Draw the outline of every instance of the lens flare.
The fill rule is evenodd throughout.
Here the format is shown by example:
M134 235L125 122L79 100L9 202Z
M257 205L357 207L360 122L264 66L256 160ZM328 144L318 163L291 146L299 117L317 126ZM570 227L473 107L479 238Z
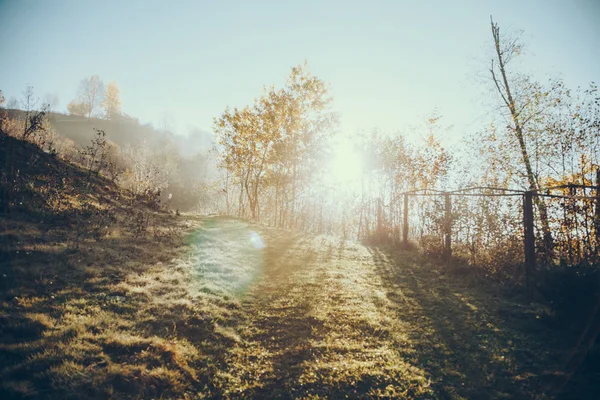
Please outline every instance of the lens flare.
M250 237L250 244L256 249L263 249L265 248L265 244L263 240L257 232L251 231L249 235Z
M193 265L196 289L201 293L220 293L227 296L240 296L245 294L255 280L262 275L264 267L264 256L265 240L255 231L249 229L248 223L228 218L215 217L208 220L188 237L189 244L193 250L189 260Z

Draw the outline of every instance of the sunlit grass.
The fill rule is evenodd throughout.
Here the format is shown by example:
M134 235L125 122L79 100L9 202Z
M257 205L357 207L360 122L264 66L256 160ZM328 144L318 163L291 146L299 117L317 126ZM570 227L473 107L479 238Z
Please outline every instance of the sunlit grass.
M278 398L523 398L541 394L545 383L552 379L551 366L552 354L540 348L544 335L529 308L518 305L495 289L478 288L411 253L372 248L329 236L295 236L288 232L261 228L238 220L217 217L187 220L184 246L176 240L169 245L146 242L111 248L108 242L62 257L65 264L80 266L64 276L42 264L16 265L22 276L21 287L10 290L0 303L4 343L0 344L0 391L13 397L37 397L50 393L56 398L84 395L105 398Z

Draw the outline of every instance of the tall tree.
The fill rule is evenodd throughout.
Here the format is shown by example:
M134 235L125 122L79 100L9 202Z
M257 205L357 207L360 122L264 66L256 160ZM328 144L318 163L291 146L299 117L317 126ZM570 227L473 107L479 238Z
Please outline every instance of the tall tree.
M112 80L107 86L104 94L104 98L101 104L106 119L113 119L118 118L122 114L120 94L120 91L116 82Z
M490 71L493 81L505 107L508 109L512 123L511 130L516 138L526 172L526 175L530 190L540 190L540 185L532 167L530 156L525 138L525 125L529 122L530 118L523 118L523 111L527 109L530 104L528 102L518 103L509 79L506 67L511 60L520 53L521 47L517 40L502 41L498 24L493 22L493 18L490 18L495 51L495 59L492 59ZM548 257L552 249L552 238L549 225L547 208L543 199L539 196L534 196L535 201L543 231L545 252ZM535 113L530 115L533 117Z
M282 123L283 133L283 144L281 148L285 150L291 173L291 205L289 226L294 227L295 223L298 192L302 185L309 182L312 175L322 161L326 147L326 141L337 121L337 115L329 110L332 99L328 94L327 84L319 78L311 74L306 63L293 67L281 97L285 113Z

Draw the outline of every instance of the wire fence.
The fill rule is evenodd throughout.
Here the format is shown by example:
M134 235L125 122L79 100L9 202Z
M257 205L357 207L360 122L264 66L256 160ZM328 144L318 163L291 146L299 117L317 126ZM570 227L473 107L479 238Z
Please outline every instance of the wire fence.
M523 190L486 186L477 186L454 190L422 189L399 192L386 203L380 197L361 203L359 211L358 238L370 240L386 240L406 245L410 242L417 242L427 252L438 254L446 260L456 255L475 263L486 261L482 258L501 257L495 262L520 260L517 264L525 265L524 272L530 287L536 268L557 264L564 265L597 264L600 260L600 185L565 184L533 190ZM515 274L519 271L507 271Z

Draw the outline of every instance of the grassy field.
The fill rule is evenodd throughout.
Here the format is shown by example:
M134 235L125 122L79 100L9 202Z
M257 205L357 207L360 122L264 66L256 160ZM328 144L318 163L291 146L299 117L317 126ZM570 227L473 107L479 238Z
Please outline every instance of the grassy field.
M558 373L568 347L545 321L544 310L487 283L462 275L445 273L445 268L429 263L413 252L370 247L326 236L307 236L260 227L232 218L164 215L159 227L180 232L167 240L133 240L116 237L89 243L72 250L52 241L18 249L9 264L2 264L0 315L0 398L372 398L477 399L552 398L562 377Z

